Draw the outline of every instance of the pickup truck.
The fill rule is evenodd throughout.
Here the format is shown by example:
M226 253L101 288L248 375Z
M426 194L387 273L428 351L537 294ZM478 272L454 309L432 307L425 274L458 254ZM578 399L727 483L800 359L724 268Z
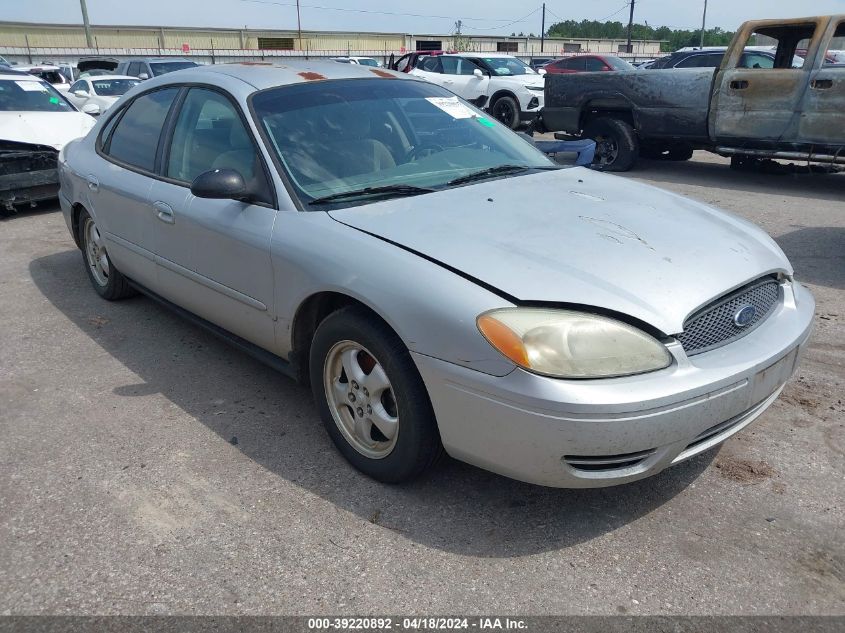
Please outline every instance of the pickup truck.
M694 149L705 149L732 159L732 166L741 167L760 159L775 158L826 164L845 164L845 64L826 64L827 50L840 47L845 37L845 15L783 20L747 21L736 34L719 68L666 69L546 75L544 109L535 130L554 131L596 140L595 169L624 172L634 166L639 157L689 160ZM775 53L770 62L747 63L746 46L773 43ZM796 51L805 52L803 64L795 64Z

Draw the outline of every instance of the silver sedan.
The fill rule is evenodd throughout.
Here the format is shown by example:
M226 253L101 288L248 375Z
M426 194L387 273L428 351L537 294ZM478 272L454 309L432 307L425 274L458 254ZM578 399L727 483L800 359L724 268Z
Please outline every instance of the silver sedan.
M788 259L762 230L732 215L672 194L585 169L560 167L504 126L437 85L380 69L329 62L279 66L250 64L197 67L149 80L127 92L86 137L67 145L60 157L61 205L93 287L107 301L143 292L312 388L319 413L336 447L356 468L383 482L407 481L431 467L442 453L520 480L560 487L602 487L641 479L717 445L749 424L772 403L795 369L811 328L815 300L795 279Z

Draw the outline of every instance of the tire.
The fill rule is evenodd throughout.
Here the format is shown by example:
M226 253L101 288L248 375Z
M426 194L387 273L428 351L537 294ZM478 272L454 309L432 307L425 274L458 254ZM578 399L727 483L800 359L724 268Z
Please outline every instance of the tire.
M326 430L341 454L358 470L382 483L398 483L412 480L431 468L443 453L434 413L424 384L407 349L397 335L384 323L362 308L352 306L334 312L320 323L313 338L309 358L309 370L313 396Z
M87 211L83 210L80 215L78 223L78 238L86 271L93 287L100 296L109 301L119 300L138 294L129 284L127 279L118 271L109 258L95 221L91 217Z
M602 117L590 121L584 128L582 137L596 140L596 153L592 168L600 171L621 172L630 170L639 159L639 142L635 131L629 124L622 120L610 117Z
M495 118L512 129L518 129L520 122L520 107L518 102L515 98L505 95L500 97L490 105L490 111Z

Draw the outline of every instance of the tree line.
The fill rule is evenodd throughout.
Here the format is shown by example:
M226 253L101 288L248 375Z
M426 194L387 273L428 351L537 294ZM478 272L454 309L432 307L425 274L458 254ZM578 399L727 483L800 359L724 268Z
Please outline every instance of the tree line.
M547 37L607 39L627 39L627 25L617 21L602 22L587 20L578 21L572 20L566 20L552 25L547 32ZM670 52L686 46L699 46L701 29L692 30L674 29L665 26L656 28L645 24L632 24L632 40L662 40L661 51ZM705 30L704 46L727 46L735 33L716 28Z

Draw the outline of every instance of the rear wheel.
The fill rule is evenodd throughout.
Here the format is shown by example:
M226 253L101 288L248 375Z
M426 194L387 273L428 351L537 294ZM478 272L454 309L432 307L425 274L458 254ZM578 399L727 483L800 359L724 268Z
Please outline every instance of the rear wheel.
M415 478L431 467L443 451L433 412L425 387L405 345L388 326L362 308L348 307L331 314L316 329L310 352L310 380L314 398L327 431L337 448L354 467L377 480L389 483L397 483Z
M107 253L103 237L97 224L87 211L83 210L78 221L79 241L88 276L94 288L100 296L108 300L118 300L136 294L135 290L130 286L127 280L113 265Z
M601 117L589 122L583 130L583 137L595 140L596 148L593 168L602 171L620 172L630 170L636 162L639 156L639 142L635 131L629 124L622 120L610 117Z
M518 128L520 121L520 109L519 104L515 98L506 95L498 98L490 107L491 112L495 118L512 129Z

